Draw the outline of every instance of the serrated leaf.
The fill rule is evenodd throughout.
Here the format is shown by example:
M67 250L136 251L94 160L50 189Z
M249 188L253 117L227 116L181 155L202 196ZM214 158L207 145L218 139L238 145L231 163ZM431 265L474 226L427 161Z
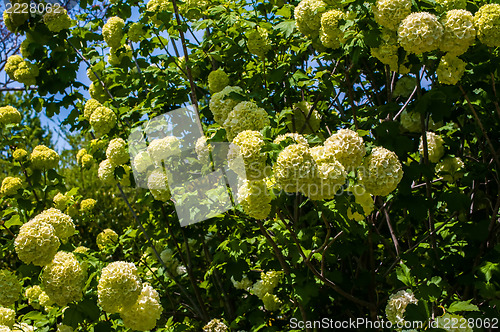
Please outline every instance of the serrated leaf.
M467 301L457 301L452 303L449 307L447 311L454 313L452 312L471 311L479 311L479 308L475 305L470 303L471 300Z
M296 26L295 24L295 20L287 20L280 23L275 26L275 29L281 32L287 39L294 31Z

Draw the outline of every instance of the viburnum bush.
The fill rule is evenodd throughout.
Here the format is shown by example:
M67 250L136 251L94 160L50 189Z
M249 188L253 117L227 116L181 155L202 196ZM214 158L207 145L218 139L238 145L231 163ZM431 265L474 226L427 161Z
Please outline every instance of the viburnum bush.
M1 30L15 50L1 59L0 132L2 174L0 192L0 331L294 331L335 328L333 323L355 319L390 323L389 329L429 329L469 331L499 327L500 305L500 130L500 4L487 1L334 0L270 1L169 0L45 1L12 0L5 8ZM234 181L198 194L203 182L180 182L209 174L235 175ZM67 144L54 144L38 117L63 119L60 129ZM159 121L166 113L190 106L195 117ZM181 225L185 206L193 207L186 215L197 223ZM225 207L225 212L207 213L206 206ZM197 170L180 168L180 161L198 166ZM138 146L141 135L149 137L146 145ZM317 325L324 318L333 325ZM189 134L201 133L190 143Z

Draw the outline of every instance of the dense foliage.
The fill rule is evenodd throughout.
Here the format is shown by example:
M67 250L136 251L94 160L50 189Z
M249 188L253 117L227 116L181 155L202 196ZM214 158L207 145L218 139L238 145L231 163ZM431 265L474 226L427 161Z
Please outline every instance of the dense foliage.
M434 0L309 0L295 1L141 0L78 1L79 8L62 8L57 1L14 0L2 16L6 29L23 39L19 54L10 56L3 67L6 75L26 88L21 95L4 94L0 99L1 160L0 331L259 331L286 331L297 321L366 319L373 321L436 323L435 327L451 331L454 318L464 332L498 326L500 299L500 202L499 155L500 5L492 1ZM178 205L196 203L200 207L191 216L200 215L210 198L222 201L229 187L211 191L206 201L195 195L193 186L170 188L169 164L182 159L200 167L202 176L216 167L216 145L231 142L227 155L227 168L238 174L239 184L231 193L235 208L181 228ZM185 132L157 137L137 152L128 137L139 127L156 129L158 116L191 104L197 117L191 127L204 131L193 147L194 159L183 155ZM48 140L33 112L65 116L70 149L59 151ZM26 3L31 13L15 12Z

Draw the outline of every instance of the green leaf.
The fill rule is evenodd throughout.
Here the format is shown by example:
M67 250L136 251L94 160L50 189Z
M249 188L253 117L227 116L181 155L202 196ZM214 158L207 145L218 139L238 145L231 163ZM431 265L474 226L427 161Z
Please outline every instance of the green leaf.
M413 277L411 275L410 270L402 261L396 271L398 280L399 280L408 286L416 286L415 281Z
M287 38L291 36L294 31L296 26L295 24L295 20L287 20L283 22L282 22L275 26L275 29L281 32Z
M447 311L454 313L452 312L471 311L479 311L479 308L475 305L470 303L471 300L467 300L469 301L457 301L452 303L449 307Z
M485 262L479 269L483 274L484 275L487 282L489 282L493 274L493 273L498 272L496 273L500 272L500 265L499 263Z
M20 216L16 214L17 215L13 215L9 220L5 222L5 227L8 228L12 227L13 226L19 226L23 225L22 221L20 220Z

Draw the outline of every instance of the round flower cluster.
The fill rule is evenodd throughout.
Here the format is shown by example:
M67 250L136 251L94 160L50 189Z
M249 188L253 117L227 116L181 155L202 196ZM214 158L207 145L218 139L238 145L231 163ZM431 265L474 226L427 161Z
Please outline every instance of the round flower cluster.
M436 16L427 12L419 12L417 13L413 13L407 16L401 23L398 28L398 41L405 50L410 53L420 54L437 49L440 45L443 34L443 28Z
M29 17L29 13L15 8L23 8L23 4L27 4L29 6L30 0L10 0L12 7L8 9L3 12L3 21L6 27L10 32L15 33L17 28L22 25L27 21ZM17 4L21 5L20 7L14 6Z
M282 301L274 294L266 293L262 298L263 303L266 310L270 311L274 311L279 310L282 304Z
M185 0L180 7L180 11L183 16L190 20L197 20L203 17L203 12L204 12L210 4L210 0Z
M70 18L65 8L58 7L50 12L46 12L43 16L43 21L50 31L58 33L62 30L70 28L72 23Z
M311 105L305 101L294 104L293 110L293 114L287 114L286 118L287 122L287 126L290 131L295 132L301 132L307 134L315 133L320 127L321 121L321 116L315 108L310 115L311 109ZM307 124L306 123L306 119L309 117Z
M0 292L0 306L10 306L14 304L19 298L22 288L20 283L15 274L8 270L2 269L0 272L0 289L2 289L2 292Z
M338 190L345 182L347 174L343 165L336 159L334 154L323 146L317 146L309 150L316 163L318 168L317 177L313 183L308 184L307 189L304 193L313 200L320 200L333 198Z
M341 11L334 9L322 14L321 18L320 39L322 44L326 47L334 49L339 48L343 39L343 31L339 27L341 20L345 19L345 14Z
M228 330L228 328L221 320L217 319L212 319L211 321L206 324L203 328L203 332L227 332Z
M438 7L437 9L440 11L450 11L454 9L465 9L467 4L466 0L436 0L436 3Z
M476 36L476 30L474 24L474 18L471 12L461 9L447 11L441 21L444 28L444 32L442 41L440 44L440 49L450 55L460 55L466 52L469 47L473 44Z
M390 321L394 324L400 324L404 322L404 313L406 309L407 305L411 303L415 304L419 301L415 297L411 291L401 290L394 294L389 297L388 303L385 310L387 318Z
M122 138L116 138L111 140L106 151L106 156L114 166L118 166L126 163L130 160L129 154L127 150L126 143Z
M147 151L152 159L156 164L157 166L161 166L162 162L166 162L166 159L171 156L177 155L181 152L180 147L180 142L178 138L174 136L167 136L160 139L159 138L152 140L147 149Z
M0 190L0 194L4 196L12 196L16 194L18 190L22 188L23 186L23 180L17 177L7 177L3 179Z
M102 106L102 104L98 101L94 99L90 98L92 99L87 100L84 107L83 116L86 120L90 120L90 118L93 112L98 108Z
M304 192L304 185L307 186L311 183L314 183L317 172L317 165L310 152L308 147L300 144L292 144L281 151L273 168L274 172L274 175L277 185L286 192L295 193L300 191Z
M301 135L297 133L287 133L282 135L278 135L273 142L273 144L280 144L285 141L289 140L289 141L294 143L301 144L308 147L310 145L309 144L306 138Z
M445 157L443 161L439 162L436 166L436 171L446 182L452 183L463 177L463 172L464 164L462 160L458 157Z
M91 164L93 160L93 156L87 153L87 149L83 148L79 150L76 156L77 162L80 165L84 168L88 168Z
M195 151L197 155L197 159L204 163L208 162L210 157L210 153L212 150L212 146L209 144L207 144L207 137L205 136L200 136L197 140L195 144Z
M40 306L38 302L39 298L40 294L41 296L42 291L41 287L38 285L28 287L25 291L25 296L28 300L29 305L30 305L35 309L39 309Z
M443 84L453 85L457 84L462 77L465 71L466 63L458 57L451 55L446 55L441 58L439 65L436 70L437 77L439 82Z
M414 133L421 132L421 114L417 112L408 112L405 110L401 113L400 118L400 122L402 127L406 130Z
M171 197L171 193L169 188L168 183L167 175L160 169L156 169L151 172L148 178L147 184L148 188L155 199L164 202L168 201Z
M403 176L402 166L396 154L393 152L382 147L376 147L366 159L360 171L359 177L361 182L369 193L375 195L386 196L394 190L395 190Z
M109 313L118 313L124 308L135 304L142 290L142 284L136 267L134 263L129 263L121 261L110 263L110 264L103 269L97 286L98 294L98 303L102 308L105 311Z
M397 81L393 92L393 96L397 97L400 96L406 98L408 98L415 89L417 84L417 79L414 77L408 76L404 76Z
M64 306L73 301L78 301L82 298L83 294L82 292L85 285L87 273L85 269L80 264L73 253L59 251L55 256L50 264L44 267L41 277L43 287L47 295L59 306Z
M237 195L238 201L241 205L245 213L251 217L257 219L265 219L269 215L271 208L270 204L271 200L266 184L263 180L250 181L248 180L243 180L239 187Z
M42 291L39 296L38 300L39 304L45 308L48 311L47 309L54 305L54 301L47 295L45 291Z
M87 247L83 246L78 246L80 247L76 247L73 251L73 253L84 254L88 253L91 250Z
M143 24L139 22L138 23L134 23L129 27L128 34L127 34L130 41L135 42L139 42L142 38L144 35Z
M321 18L322 14L326 11L327 4L320 0L302 0L295 8L294 12L295 22L298 29L301 33L313 39L318 36L321 25Z
M104 40L109 46L113 48L119 48L122 44L123 33L123 29L125 25L124 21L120 18L115 16L114 17L110 17L102 29L102 33Z
M13 156L14 160L19 161L23 160L27 157L28 153L27 151L21 148L17 148L13 153Z
M136 172L142 173L146 171L152 164L153 166L153 162L148 152L146 151L140 151L134 158L132 162L132 164Z
M98 178L105 184L112 185L117 183L117 181L114 174L115 168L111 162L107 159L102 161L99 165L98 172Z
M163 309L161 305L159 296L156 290L151 287L148 283L143 283L141 292L136 302L132 306L124 308L121 312L120 315L125 326L133 330L144 331L148 331L154 329L157 321L161 316Z
M392 30L396 30L403 19L405 19L411 12L411 0L377 0L376 4L373 8L374 16L375 21L380 25L387 28Z
M35 147L30 156L31 166L35 169L51 169L56 168L59 162L59 155L53 150L43 145L39 145Z
M17 124L21 122L22 117L19 111L15 108L11 106L3 106L5 107L0 107L0 124L2 125L13 124Z
M90 212L94 209L95 205L98 202L94 199L90 198L89 199L85 199L80 202L80 211L84 213L86 213Z
M480 41L487 46L492 47L496 47L500 46L500 4L493 3L495 4L488 4L481 6L475 14L474 19L477 30L477 35Z
M438 135L432 132L427 132L426 137L428 153L428 158L430 162L437 163L441 158L444 154L444 140ZM422 156L424 156L424 149L423 140L421 136L419 147L419 151Z
M210 72L208 76L208 81L209 89L212 94L215 93L222 91L225 87L229 85L229 78L227 74L220 68L218 69Z
M255 295L262 301L266 294L272 294L273 290L277 287L281 277L281 273L274 271L268 271L267 273L261 272L261 280L257 281L252 287L251 292Z
M366 152L364 142L363 140L356 132L349 129L340 129L326 140L324 144L326 155L331 155L341 163L347 171L351 171L357 168L361 163Z
M106 229L97 235L96 241L97 245L100 250L104 250L117 244L118 244L119 237L117 233L111 229Z
M228 115L224 123L224 127L226 130L227 136L229 141L232 141L236 135L245 130L255 130L259 131L270 124L269 116L263 108L258 107L256 103L249 101L243 101L236 105Z
M356 212L352 213L352 211L349 207L348 211L348 215L350 219L354 219L358 221L362 220L371 213L374 209L374 204L372 196L365 189L362 185L356 185L349 189L353 194L355 198L355 203L359 204L362 208L363 214Z
M14 242L16 251L20 260L27 264L31 263L38 266L43 266L49 264L57 252L60 245L59 239L56 235L56 231L52 225L43 222L39 220L32 220L22 225Z
M220 91L221 92L214 93L209 103L209 107L211 111L216 122L222 125L225 121L230 113L233 109L239 102L238 100L233 100L228 96L232 93L236 93L241 95L243 92L242 88L235 86L227 86Z
M265 28L257 27L253 29L246 33L248 50L253 54L261 58L264 58L266 53L271 49L271 46L268 39L268 33Z
M95 109L92 113L90 117L90 123L94 130L97 136L102 136L108 133L115 126L117 121L117 117L115 113L110 109L104 106L100 106Z
M162 26L163 22L162 20L158 18L157 13L163 12L166 11L172 11L173 9L170 1L168 0L149 0L147 4L147 11L155 14L151 17L151 21L155 24L156 27Z
M9 308L0 307L0 326L8 326L6 327L12 328L15 322L15 315L16 315L15 311Z
M261 151L265 144L263 135L259 131L246 130L239 133L234 139L232 143L237 146L231 146L228 155L229 166L233 166L231 161L240 156L242 157L244 165L236 165L239 166L245 166L243 167L231 167L235 172L241 176L246 176L247 179L252 180L257 180L265 177L264 170L266 163L267 155L261 152Z
M56 194L53 199L55 209L63 211L65 210L66 206L70 199L69 197L59 192L59 193Z
M71 217L63 213L59 210L54 208L49 208L36 216L31 220L35 222L45 223L50 225L54 228L56 236L60 239L64 241L75 233L75 226Z
M36 84L36 78L39 74L39 70L36 65L24 60L21 56L17 55L13 55L8 58L4 68L6 73L14 80L24 84L28 86Z
M133 55L132 49L129 45L125 45L124 48L110 48L110 50L108 58L108 63L113 66L119 66L124 58L127 57L131 59Z
M109 96L102 85L101 82L92 82L89 87L89 93L91 97L91 98L95 99L100 102L104 102L110 98Z
M395 71L401 74L405 74L409 72L409 69L405 66L403 64L399 65L398 51L399 47L397 40L397 34L394 32L384 28L381 36L382 42L379 47L375 48L371 48L371 54L380 61L384 64L389 66L391 71Z
M241 280L240 281L236 281L232 276L231 279L233 286L237 289L245 290L249 290L252 285L252 282L248 278L246 275L243 275Z

